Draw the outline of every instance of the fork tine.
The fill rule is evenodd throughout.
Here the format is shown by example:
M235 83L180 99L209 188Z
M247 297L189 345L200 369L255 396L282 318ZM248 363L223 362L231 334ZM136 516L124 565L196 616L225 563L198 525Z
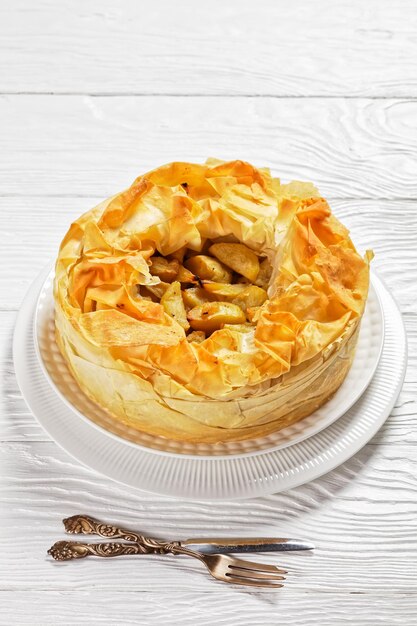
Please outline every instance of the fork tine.
M227 573L226 572L226 576L237 576L242 578L270 580L273 581L286 580L285 576L278 575L274 573L264 573L259 571L253 570L249 570L241 568L236 567L232 567L232 571Z
M256 580L231 576L227 575L227 582L238 585L249 586L265 587L270 588L282 588L284 585L281 583L275 583L266 581Z
M289 573L287 571L274 565L270 565L258 563L250 561L242 560L238 559L234 559L229 562L228 568L235 567L242 569L245 569L253 571L267 572L283 574Z

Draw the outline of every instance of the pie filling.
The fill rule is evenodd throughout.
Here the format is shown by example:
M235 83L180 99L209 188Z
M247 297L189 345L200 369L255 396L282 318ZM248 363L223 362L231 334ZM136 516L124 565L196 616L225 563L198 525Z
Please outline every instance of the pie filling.
M160 303L166 313L177 321L183 327L189 342L202 342L214 331L233 325L233 329L244 332L254 326L256 313L268 298L267 290L272 271L271 264L265 256L260 256L244 244L224 239L220 241L206 241L201 251L192 250L184 246L166 257L156 254L149 259L150 266L149 270L152 275L159 278L160 282L154 285L138 286L138 293L140 297Z

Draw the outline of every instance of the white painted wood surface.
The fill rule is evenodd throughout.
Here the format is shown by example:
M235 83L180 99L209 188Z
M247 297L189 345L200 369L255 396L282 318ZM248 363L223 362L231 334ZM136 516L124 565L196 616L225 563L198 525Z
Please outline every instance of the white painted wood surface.
M270 625L417 624L417 13L414 0L326 0L285 2L281 0L192 2L161 0L86 0L82 2L16 0L0 5L0 611L0 625L181 624ZM55 253L61 237L72 219L102 198L128 185L139 172L171 159L202 159L209 155L226 158L241 157L272 168L283 178L313 179L330 199L335 212L350 227L357 246L376 250L374 265L395 295L403 314L409 338L409 364L404 387L389 420L371 442L349 462L318 480L285 493L237 503L184 502L136 492L80 467L51 441L30 414L17 387L11 356L11 340L16 312L31 281ZM278 593L230 589L208 579L198 564L153 558L54 564L45 554L47 547L62 536L61 518L80 511L169 537L185 537L194 533L283 534L305 537L318 544L314 554L263 557L270 562L279 561L291 570L286 587Z

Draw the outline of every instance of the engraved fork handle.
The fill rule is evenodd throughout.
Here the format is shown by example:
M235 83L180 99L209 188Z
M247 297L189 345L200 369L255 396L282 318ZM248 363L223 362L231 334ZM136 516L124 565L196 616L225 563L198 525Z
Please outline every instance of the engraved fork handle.
M94 534L106 539L113 538L117 538L137 544L144 550L140 553L157 554L184 554L198 559L204 562L204 555L196 551L182 546L180 542L176 541L169 542L157 540L149 537L144 536L129 530L119 528L112 525L103 523L88 516L80 515L75 515L63 520L65 531L70 534ZM95 544L85 544L89 546Z
M88 556L109 557L113 557L129 555L148 554L152 551L139 544L133 543L129 544L109 542L95 543L91 544L74 541L58 541L47 551L55 560L62 561L84 558Z

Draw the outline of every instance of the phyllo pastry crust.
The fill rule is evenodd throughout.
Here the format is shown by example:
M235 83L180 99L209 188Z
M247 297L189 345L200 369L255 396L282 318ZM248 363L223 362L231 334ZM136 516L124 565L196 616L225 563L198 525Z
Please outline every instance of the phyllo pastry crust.
M328 204L311 183L292 182L284 185L267 171L241 161L226 162L210 159L204 165L176 162L157 168L137 178L131 187L84 214L72 224L60 247L55 274L56 335L59 347L75 379L86 394L122 422L141 431L184 441L213 443L266 435L305 417L326 401L339 388L351 364L369 286L369 251L363 259L356 251L346 228L333 216Z

